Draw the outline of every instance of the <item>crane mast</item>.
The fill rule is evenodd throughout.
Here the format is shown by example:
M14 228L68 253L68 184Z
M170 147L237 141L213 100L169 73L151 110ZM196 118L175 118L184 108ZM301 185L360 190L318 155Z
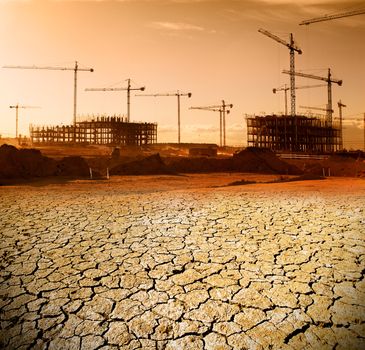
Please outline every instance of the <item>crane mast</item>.
M180 97L185 96L187 96L189 99L192 95L192 93L190 92L186 93L182 93L178 89L176 93L166 93L146 94L139 94L135 96L154 97L168 96L168 97L172 96L176 96L177 98L178 126L178 142L180 145L181 141L181 124L180 119L181 121L180 114Z
M126 88L123 87L119 88L86 88L85 91L127 91L127 121L130 122L130 91L134 91L135 90L140 91L144 91L145 89L145 87L133 88L131 86L131 78L127 79L127 83L128 83Z
M74 71L74 93L73 114L74 136L74 142L76 142L76 126L77 104L77 72L80 71L85 71L94 72L94 68L79 68L78 63L79 62L75 61L75 66L73 67L63 67L41 66L34 66L36 65L28 66L19 66L7 65L2 67L5 68L26 69L32 69L51 70Z
M295 116L296 112L295 110L296 108L295 84L295 74L294 76L295 68L295 52L299 53L297 54L302 54L302 50L295 44L293 35L294 34L290 33L290 41L288 42L273 34L264 29L260 28L258 31L263 34L278 42L287 47L290 51L290 84L291 106L291 116Z
M342 100L339 100L337 104L339 109L340 128L340 150L344 149L343 148L343 123L342 108L347 106L340 101Z
M16 134L16 139L18 139L18 124L19 116L18 112L19 108L25 109L26 108L41 108L37 106L27 106L16 104L17 105L12 105L8 107L11 108L15 108L16 112L16 131L15 136Z
M332 124L332 115L333 111L332 104L332 83L337 83L340 87L342 84L342 80L334 79L331 76L331 71L329 67L327 77L317 76L315 75L298 72L294 72L294 75L301 77L325 81L327 82L328 101L327 106L327 121L330 127ZM287 74L291 74L291 72L287 70L283 70L283 73Z
M353 16L363 14L365 14L365 9L360 9L362 10L356 10L339 13L331 15L326 15L310 19L300 22L299 25L307 25L318 22L327 21L345 17Z

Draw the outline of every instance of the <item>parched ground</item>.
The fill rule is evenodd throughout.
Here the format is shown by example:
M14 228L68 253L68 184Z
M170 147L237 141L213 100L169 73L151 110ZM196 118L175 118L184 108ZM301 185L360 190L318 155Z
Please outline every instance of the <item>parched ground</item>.
M256 184L228 187L215 187L243 178L243 175L216 175L193 175L189 177L127 177L113 178L109 181L78 181L62 184L37 184L0 188L0 254L1 258L0 293L1 348L8 349L305 349L365 349L365 179L334 179L276 184Z

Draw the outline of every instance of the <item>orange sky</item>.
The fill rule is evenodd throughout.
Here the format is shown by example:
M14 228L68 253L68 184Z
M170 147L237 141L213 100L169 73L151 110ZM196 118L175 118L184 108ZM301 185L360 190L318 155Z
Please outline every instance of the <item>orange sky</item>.
M299 0L295 1L283 0L112 0L0 0L0 39L1 65L73 66L76 59L81 67L94 67L95 73L80 72L78 88L78 114L127 114L126 92L84 92L85 87L126 87L126 79L131 78L135 86L146 86L146 93L192 92L192 99L182 98L181 114L181 142L219 142L219 117L217 113L189 110L190 106L216 105L223 99L234 105L232 112L227 118L227 145L246 145L245 114L279 113L284 111L284 94L272 94L272 89L289 82L289 76L281 73L282 69L289 69L289 50L258 32L260 26L285 39L292 32L304 55L296 56L296 69L314 75L324 75L330 66L334 78L343 79L343 87L333 86L333 99L336 119L338 115L337 102L340 98L348 107L344 109L345 123L345 148L363 148L363 122L365 87L365 15L351 17L304 26L298 25L302 20L343 10L364 8L363 1ZM15 111L8 106L18 103L42 108L20 110L20 133L28 133L28 124L71 124L73 109L73 72L6 69L0 68L0 134L6 136L15 134ZM158 122L158 142L175 142L177 138L177 103L175 97L136 97L132 94L131 119L137 121ZM327 101L326 88L297 90L297 111L300 105L324 107ZM319 81L296 78L297 85L319 84Z

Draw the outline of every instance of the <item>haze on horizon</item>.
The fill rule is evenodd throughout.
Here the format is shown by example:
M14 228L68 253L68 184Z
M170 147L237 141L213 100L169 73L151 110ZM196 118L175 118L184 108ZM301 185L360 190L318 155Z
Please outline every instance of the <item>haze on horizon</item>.
M363 0L299 0L294 3L287 0L80 0L1 0L0 5L0 35L1 65L73 66L76 59L82 67L93 67L95 72L79 72L78 77L78 115L95 114L127 114L126 92L85 92L85 88L126 86L126 79L131 78L134 87L146 86L146 93L192 92L192 98L181 98L181 142L219 142L219 117L217 113L189 110L190 106L217 105L223 99L234 106L227 118L227 145L246 145L245 114L284 113L284 93L273 94L272 89L289 83L289 76L281 73L282 69L289 69L289 49L257 32L261 27L287 40L291 31L303 54L296 56L296 70L311 74L326 76L328 67L333 71L333 77L343 80L343 86L333 85L334 118L338 117L337 101L341 100L347 106L344 110L344 147L349 148L363 148L363 122L365 86L365 15L350 17L303 26L298 25L302 20L336 12L364 8ZM44 125L71 124L73 109L73 72L12 69L0 69L0 100L0 135L15 136L15 111L8 106L15 104L37 106L42 108L19 110L20 134L28 134L29 123ZM132 92L131 121L158 122L158 142L177 142L177 105L175 97L135 97ZM299 105L324 107L327 102L327 88L297 90L297 112L305 112ZM296 85L319 84L318 80L296 78Z

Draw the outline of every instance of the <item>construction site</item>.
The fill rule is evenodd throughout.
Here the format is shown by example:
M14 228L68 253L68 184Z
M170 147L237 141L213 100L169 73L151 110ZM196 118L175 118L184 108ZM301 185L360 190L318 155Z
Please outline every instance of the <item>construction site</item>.
M153 144L157 142L157 123L143 123L129 122L121 116L116 116L110 117L106 116L89 116L83 117L73 125L61 126L30 126L30 137L33 145L65 145L70 144L75 145L97 145L120 146L139 146Z
M68 72L70 80L11 72L3 72L0 89L5 111L0 117L0 350L44 349L87 350L299 350L365 350L365 127L363 95L365 77L363 68L365 23L356 22L301 35L308 60L296 71L294 54L302 54L291 33L287 41L255 25L273 26L280 37L300 16L340 7L345 1L272 1L93 1L45 1L0 1L0 12L6 20L0 22L4 59L36 58L45 62L57 62L55 66L8 66L4 68ZM285 50L286 79L275 79L275 54L259 42L261 33L270 38L267 45L279 43L278 57ZM99 76L82 64L64 65L63 60L76 52L81 60L93 59L100 69ZM145 91L138 79L143 79L154 93L130 95L132 91ZM77 100L78 74L85 75L81 97ZM342 75L347 85L340 93L341 80L332 78L332 69ZM365 12L360 11L324 17L325 21ZM300 95L298 89L319 89L317 94ZM128 72L139 81L128 79L116 82ZM29 109L45 107L45 111L33 115ZM348 106L343 119L341 97ZM309 86L302 78L317 80ZM1 128L11 124L11 134ZM5 32L4 23L14 26Z

